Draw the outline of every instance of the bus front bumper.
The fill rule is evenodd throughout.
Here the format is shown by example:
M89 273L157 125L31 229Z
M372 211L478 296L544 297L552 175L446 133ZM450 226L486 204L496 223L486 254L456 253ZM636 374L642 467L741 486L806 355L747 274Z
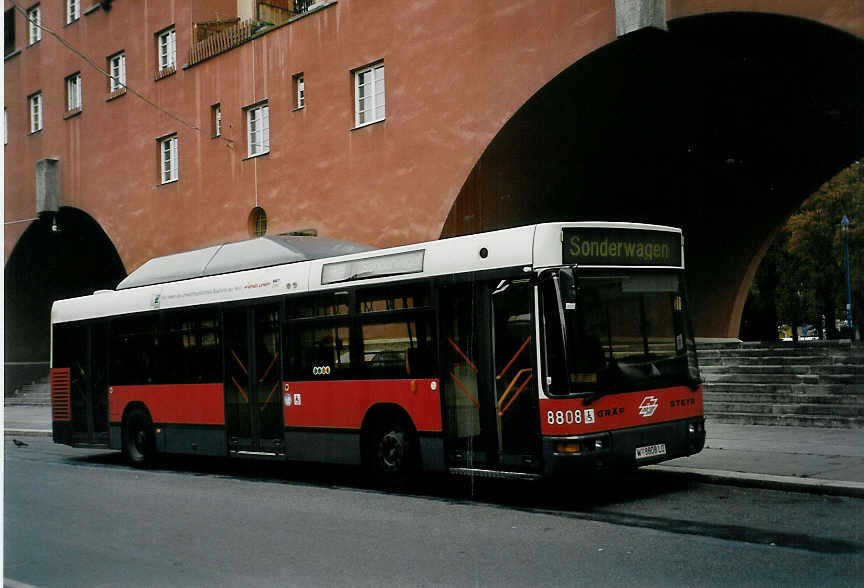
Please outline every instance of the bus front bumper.
M622 468L627 469L695 454L703 449L705 441L704 416L656 424L577 436L543 436L544 475L553 476L610 468Z

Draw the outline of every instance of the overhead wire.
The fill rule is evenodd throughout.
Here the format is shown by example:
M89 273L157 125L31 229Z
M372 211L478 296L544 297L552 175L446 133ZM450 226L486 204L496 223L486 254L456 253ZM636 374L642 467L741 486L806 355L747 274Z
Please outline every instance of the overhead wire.
M53 37L65 47L83 60L89 65L104 76L111 79L147 104L180 123L197 132L201 132L201 128L193 124L153 102L138 91L103 69L87 56L73 46L61 36L49 27L40 22L31 20L25 9L15 0L9 0L19 12L23 14L27 23L31 23L47 33ZM233 140L220 136L216 138L219 138L232 145Z

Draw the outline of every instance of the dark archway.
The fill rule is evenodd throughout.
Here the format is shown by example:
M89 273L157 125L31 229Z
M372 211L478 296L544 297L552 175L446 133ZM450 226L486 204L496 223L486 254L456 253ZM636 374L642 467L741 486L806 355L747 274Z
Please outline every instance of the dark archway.
M94 219L80 209L62 207L56 215L44 214L29 226L17 243L5 266L5 362L48 361L50 354L50 310L54 300L90 294L96 289L112 289L127 275L122 262L112 242Z
M466 180L441 233L446 236L549 220L625 220L683 226L697 334L704 337L736 337L749 284L775 230L820 184L864 154L864 72L864 41L814 22L782 16L751 13L723 13L670 21L668 32L651 29L628 35L580 60L541 89L499 132Z

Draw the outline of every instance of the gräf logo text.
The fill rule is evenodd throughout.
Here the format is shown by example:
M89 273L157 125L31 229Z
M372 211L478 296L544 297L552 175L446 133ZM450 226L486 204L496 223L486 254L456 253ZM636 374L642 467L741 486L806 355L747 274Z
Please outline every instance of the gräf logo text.
M642 400L639 406L639 413L643 418L647 418L652 416L655 412L658 407L658 401L657 397L653 396L645 396Z

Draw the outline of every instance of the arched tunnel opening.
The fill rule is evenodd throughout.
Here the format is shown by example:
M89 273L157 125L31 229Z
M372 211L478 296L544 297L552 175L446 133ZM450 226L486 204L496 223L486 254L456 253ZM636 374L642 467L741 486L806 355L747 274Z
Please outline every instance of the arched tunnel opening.
M54 300L90 294L97 289L113 289L126 275L123 264L112 242L95 220L82 210L62 206L56 214L44 213L27 228L12 252L5 266L5 359L6 363L25 362L47 362L50 357L50 311ZM7 377L16 377L7 371Z
M784 221L818 186L864 154L864 75L864 41L818 23L789 17L754 13L722 13L670 21L667 32L649 28L626 36L579 60L538 91L497 134L468 177L441 232L446 236L552 220L620 220L682 226L695 331L700 337L736 337L750 282L773 236Z

